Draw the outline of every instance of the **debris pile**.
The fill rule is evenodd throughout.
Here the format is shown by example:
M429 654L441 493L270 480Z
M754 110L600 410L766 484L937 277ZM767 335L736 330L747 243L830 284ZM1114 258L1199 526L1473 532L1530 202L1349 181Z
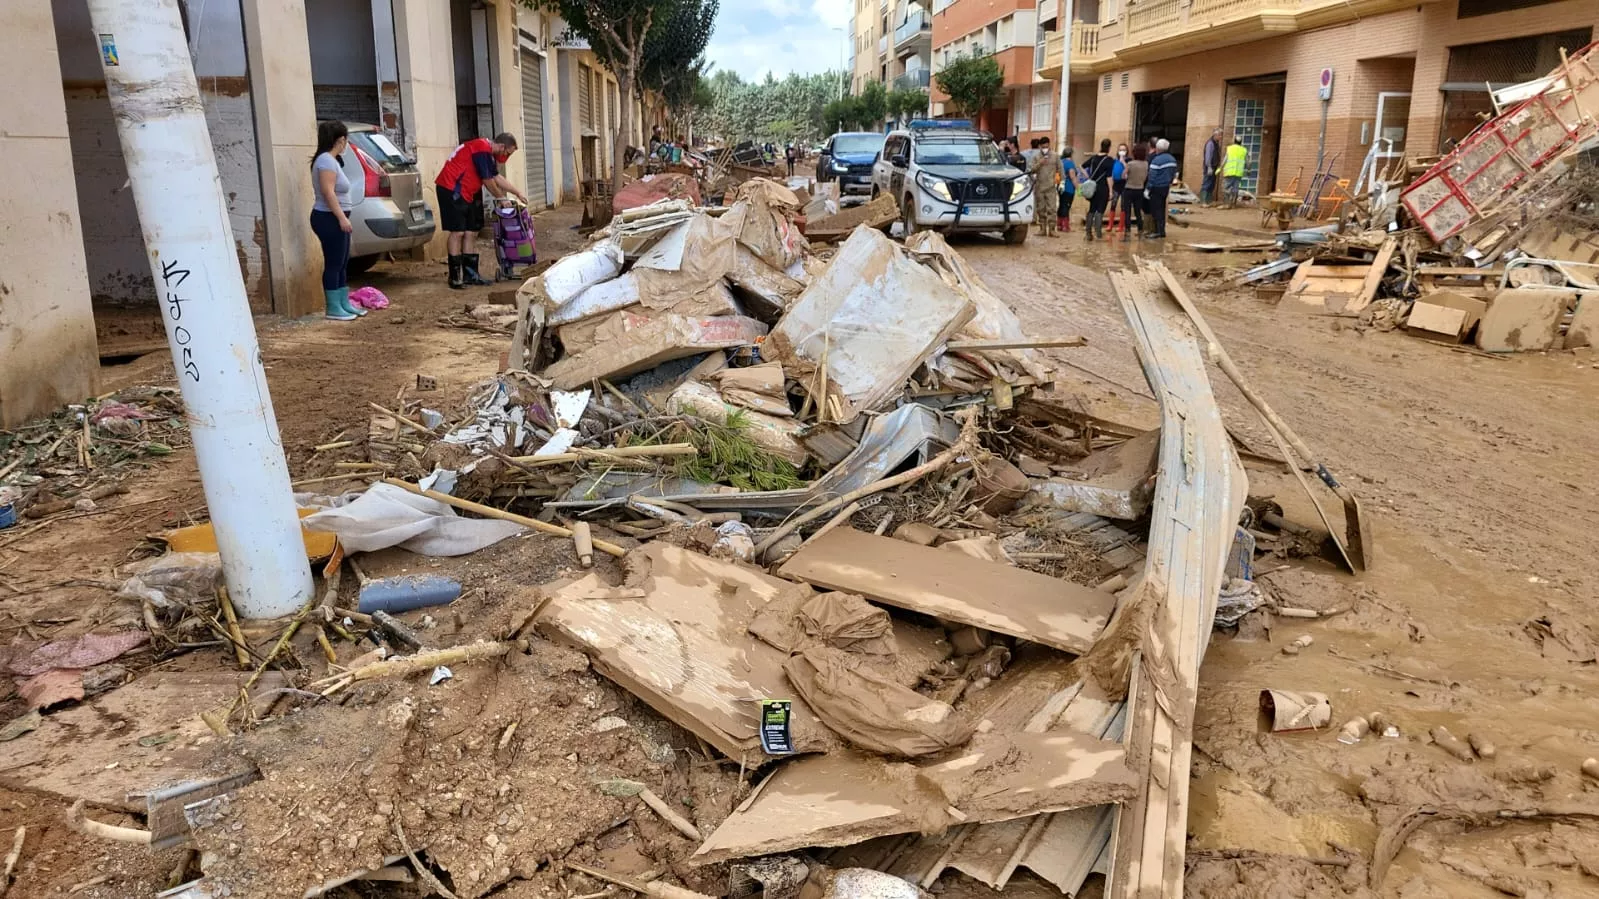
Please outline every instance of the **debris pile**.
M134 387L65 407L54 415L0 433L0 530L23 522L71 512L87 513L95 511L99 502L128 491L122 483L132 471L189 444L181 397L175 388Z
M332 895L343 883L415 882L440 895L484 897L519 879L565 895L602 895L614 885L667 899L729 894L717 864L769 891L930 888L952 868L1000 890L1024 867L1071 896L1097 871L1124 895L1181 895L1184 843L1188 770L1199 664L1221 604L1250 594L1254 540L1239 527L1247 485L1183 316L1196 314L1159 265L1113 279L1163 416L1155 433L1100 421L1055 400L1045 348L1082 346L1082 338L1027 336L1013 313L939 236L922 233L903 246L860 226L824 262L797 231L798 199L782 185L755 179L724 209L670 200L621 211L588 248L558 262L521 289L509 368L444 412L401 399L367 422L365 471L389 476L359 494L305 496L308 558L319 560L324 588L289 622L237 622L196 533L168 535L198 565L185 578L159 562L126 588L158 614L149 627L168 653L203 633L240 672L211 672L173 703L173 685L152 674L85 704L44 716L16 741L23 761L58 751L75 718L136 704L182 751L109 767L93 752L43 773L52 789L146 820L140 829L79 817L82 832L201 850L177 896Z
M1545 78L1493 92L1499 110L1441 158L1391 165L1389 173L1372 172L1369 193L1357 184L1357 197L1342 210L1340 223L1280 234L1283 257L1240 274L1235 283L1261 286L1290 275L1282 298L1328 313L1359 317L1362 326L1385 330L1403 328L1412 335L1449 344L1473 343L1482 352L1499 353L1561 349L1590 352L1599 328L1599 278L1599 45L1590 45L1567 58Z

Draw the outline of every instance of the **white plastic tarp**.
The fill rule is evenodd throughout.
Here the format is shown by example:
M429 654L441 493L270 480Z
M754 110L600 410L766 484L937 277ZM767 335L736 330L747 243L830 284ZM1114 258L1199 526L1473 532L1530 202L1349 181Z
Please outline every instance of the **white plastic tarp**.
M859 228L843 243L829 268L806 289L769 336L766 346L791 375L812 371L825 357L829 393L842 398L844 407L838 422L847 423L864 411L882 408L900 391L919 365L973 318L977 307L964 293L953 288L935 271L877 230Z
M418 554L432 556L457 556L473 553L521 532L524 528L511 522L488 519L470 519L459 516L451 506L388 484L377 483L352 501L312 514L301 521L307 529L334 532L347 552L371 552L396 546Z

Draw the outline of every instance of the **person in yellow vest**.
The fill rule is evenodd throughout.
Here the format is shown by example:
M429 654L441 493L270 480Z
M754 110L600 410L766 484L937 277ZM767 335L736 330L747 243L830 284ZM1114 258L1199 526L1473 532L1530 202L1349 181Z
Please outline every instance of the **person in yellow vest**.
M1246 173L1249 154L1240 137L1235 136L1234 141L1226 150L1222 169L1226 206L1232 208L1238 206L1240 185Z

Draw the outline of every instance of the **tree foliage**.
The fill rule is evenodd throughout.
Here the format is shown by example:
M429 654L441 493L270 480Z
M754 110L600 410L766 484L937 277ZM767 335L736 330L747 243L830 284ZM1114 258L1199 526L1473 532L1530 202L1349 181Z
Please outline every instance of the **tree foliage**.
M708 128L730 144L745 140L786 143L790 140L812 142L832 133L837 127L831 106L843 92L848 77L836 71L810 75L791 74L780 80L769 74L758 82L747 82L731 71L716 71L707 80L714 100L706 123Z
M929 109L929 96L927 91L915 88L893 90L887 96L887 113L890 118L902 122L924 116Z
M598 61L616 75L621 96L630 98L647 87L665 91L697 61L709 39L719 0L520 0L524 5L560 15L575 32L587 40ZM620 190L627 149L633 131L634 105L630 102L621 104L613 144L613 190Z
M972 55L951 62L934 76L940 90L951 98L951 104L963 115L974 118L1000 102L1004 95L1004 75L993 55Z
M693 95L704 73L710 66L703 55L713 32L721 0L675 0L671 8L646 35L637 88L640 98L648 90L658 91L672 110L682 111L692 106Z

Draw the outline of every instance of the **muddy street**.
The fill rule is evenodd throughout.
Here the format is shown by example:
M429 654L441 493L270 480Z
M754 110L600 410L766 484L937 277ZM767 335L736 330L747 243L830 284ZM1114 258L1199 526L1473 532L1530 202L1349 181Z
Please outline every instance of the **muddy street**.
M1033 337L1086 336L1087 346L1045 350L1056 382L1037 396L1061 408L1141 430L1162 420L1108 272L1158 258L1180 277L1245 375L1360 496L1377 529L1370 570L1353 576L1281 533L1261 533L1255 576L1280 606L1328 612L1319 620L1259 614L1210 636L1195 699L1185 895L1207 899L1301 896L1490 897L1514 888L1575 896L1595 893L1599 840L1591 814L1598 785L1578 765L1599 752L1599 681L1589 637L1599 494L1587 472L1599 467L1599 371L1588 356L1553 351L1492 358L1267 301L1201 277L1218 259L1170 243L1089 243L1074 233L1011 247L981 236L950 243ZM651 638L637 635L638 656L607 657L573 620L585 601L631 601L668 577L667 557L598 558L592 575L578 567L570 538L528 533L471 554L439 559L391 548L363 554L364 577L435 575L457 579L464 593L450 606L405 616L429 646L504 645L505 663L452 662L449 681L414 676L344 684L309 634L297 637L273 698L222 733L199 718L239 695L232 648L209 633L123 656L121 681L154 686L148 695L113 690L52 713L0 751L0 835L28 827L9 897L154 895L190 866L186 848L157 849L78 837L67 825L69 797L87 794L90 817L133 828L154 825L115 788L128 778L219 774L240 758L265 776L189 821L206 843L205 873L252 895L293 895L340 872L383 867L401 844L420 850L459 896L596 897L602 888L563 865L567 859L645 880L662 874L708 895L726 894L726 868L691 861L700 841L637 801L642 788L664 797L691 832L708 836L759 798L748 764L686 714L665 714L649 684ZM358 280L386 291L394 306L353 323L259 319L265 365L293 478L314 494L364 490L378 469L358 453L373 419L414 401L469 422L473 390L501 372L508 335L467 325L470 305L514 302L514 285L452 292L438 264L384 265ZM71 640L142 620L140 605L115 594L133 560L158 553L144 536L204 520L205 506L191 449L117 469L127 494L0 532L0 622L7 644ZM1244 455L1250 496L1276 501L1286 520L1315 525L1318 517L1244 397L1212 366L1209 384ZM1009 702L1074 669L1016 642L1016 692L969 690L960 711L1017 721ZM1262 689L1327 693L1331 724L1318 732L1270 733L1257 708ZM157 352L103 370L104 390L173 384L169 359ZM540 254L549 262L585 247L574 209L538 216ZM862 532L908 519L949 499L909 489L852 523ZM931 654L945 635L938 618L920 613L897 622L900 642ZM1091 584L1144 558L1137 538L1138 553L1114 565L1089 555L1047 571ZM1493 757L1464 762L1429 736L1437 728L1494 745ZM490 494L491 505L533 510L544 486L528 477ZM1377 712L1398 731L1345 744L1335 737L1344 721ZM964 898L995 895L975 878L949 869L936 891ZM1522 822L1450 818L1493 804L1548 813ZM1019 871L1005 891L1032 898L1060 894L1033 871ZM651 531L595 523L594 534L633 550ZM368 882L330 895L416 896L416 887ZM1419 808L1445 812L1393 844L1395 822ZM0 726L28 719L23 696L0 692ZM746 590L786 590L795 585L745 567ZM697 596L734 596L725 575L708 574ZM560 632L528 625L553 597ZM870 866L849 848L812 858ZM262 629L245 637L263 649L279 631ZM344 663L363 648L334 640ZM1080 895L1099 896L1104 882L1093 875ZM361 588L346 577L341 609Z

